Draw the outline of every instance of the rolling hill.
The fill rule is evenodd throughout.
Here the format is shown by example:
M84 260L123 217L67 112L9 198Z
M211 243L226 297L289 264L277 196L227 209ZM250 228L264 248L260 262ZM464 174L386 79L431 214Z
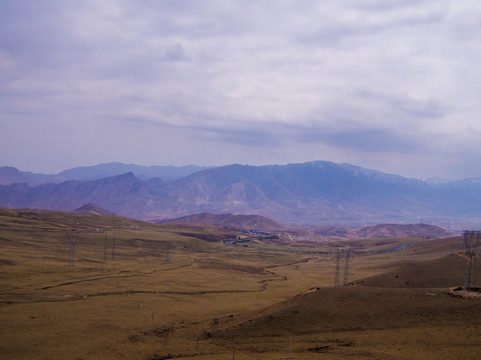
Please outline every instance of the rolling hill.
M348 236L350 238L366 239L369 238L380 238L403 237L407 236L414 237L441 238L452 236L452 234L445 230L437 226L426 224L380 224L378 225L365 227L350 232Z
M77 215L87 215L91 214L102 215L112 216L117 215L114 213L99 207L94 204L90 203L69 212L70 214Z
M161 224L206 224L220 226L233 229L244 230L258 229L265 231L273 231L281 229L282 226L273 220L259 215L243 215L221 214L202 213L200 214L195 214L173 219L156 220L155 222Z

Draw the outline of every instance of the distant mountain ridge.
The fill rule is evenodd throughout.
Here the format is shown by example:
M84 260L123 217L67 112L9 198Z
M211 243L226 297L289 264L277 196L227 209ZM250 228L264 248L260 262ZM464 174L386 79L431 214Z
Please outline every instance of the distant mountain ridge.
M240 214L265 216L279 222L313 224L344 223L391 223L428 221L440 218L472 218L481 216L481 184L471 181L468 186L464 183L447 183L437 186L422 181L363 168L348 164L339 164L323 161L317 161L299 164L255 166L241 165L230 165L198 171L185 177L167 182L157 178L142 180L132 172L90 181L69 180L58 184L44 184L32 187L25 184L0 185L0 206L19 208L31 207L64 210L75 209L87 203L92 203L121 215L139 219L174 218L203 212Z
M16 183L24 183L34 186L45 183L53 182L53 175L41 174L36 174L29 172L24 172L20 171L14 167L4 166L6 167L0 167L0 185L8 185Z
M115 162L100 164L95 166L79 167L63 171L57 175L68 179L83 180L92 180L119 175L129 172L133 173L137 177L143 180L147 180L153 178L160 178L164 181L169 181L181 178L202 170L209 169L210 167L197 166L193 165L179 166L141 166L133 164L127 164Z
M208 169L211 167L205 167L192 165L180 166L142 166L131 164L126 164L115 162L100 164L93 166L77 167L63 171L57 174L37 174L30 172L23 172L13 167L0 167L0 185L10 185L16 183L26 183L31 186L49 183L59 183L70 180L86 181L91 180L97 180L113 176L121 175L130 172L142 180L148 180L154 178L159 178L165 181L170 181L181 178L202 170Z

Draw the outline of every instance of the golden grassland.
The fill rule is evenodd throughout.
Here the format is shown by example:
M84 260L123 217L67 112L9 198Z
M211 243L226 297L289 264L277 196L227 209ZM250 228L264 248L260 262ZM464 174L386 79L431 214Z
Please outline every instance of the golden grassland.
M292 244L288 243L265 243L264 250L225 245L221 240L237 236L235 232L214 227L157 225L114 216L74 216L57 212L44 212L0 210L0 359L129 359L150 360L173 359L348 359L478 359L481 348L481 301L451 297L448 288L463 284L466 259L461 256L463 245L461 238L437 240L401 239ZM308 252L350 248L364 250L385 249L407 242L413 243L407 250L353 257L350 266L350 286L334 288L335 257Z

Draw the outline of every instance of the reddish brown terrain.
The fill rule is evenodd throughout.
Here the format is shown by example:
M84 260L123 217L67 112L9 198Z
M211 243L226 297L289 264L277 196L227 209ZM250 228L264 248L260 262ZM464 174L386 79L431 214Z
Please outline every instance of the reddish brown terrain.
M110 211L104 209L94 204L90 203L85 205L84 205L72 211L69 211L70 214L77 215L90 215L88 214L103 215L112 216L116 215L116 214Z
M258 215L241 215L223 214L199 213L201 214L196 214L173 219L158 220L154 221L155 223L164 224L203 224L215 225L238 230L245 231L256 229L264 231L275 231L283 228L283 226L271 219Z

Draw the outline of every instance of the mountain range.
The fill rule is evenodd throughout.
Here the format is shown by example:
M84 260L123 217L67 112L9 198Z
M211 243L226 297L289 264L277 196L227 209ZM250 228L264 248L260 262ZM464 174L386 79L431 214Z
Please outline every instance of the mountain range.
M56 174L39 174L20 171L14 167L0 167L0 185L7 185L15 183L26 183L31 186L34 186L47 183L60 183L69 180L78 180L82 181L93 180L97 180L108 177L124 174L128 172L134 173L139 179L146 180L153 178L159 178L165 181L169 181L181 178L202 170L212 168L192 165L180 166L181 167L171 166L143 166L132 164L126 164L115 162L92 166L78 167L66 170Z
M141 176L138 170L98 179L81 180L93 175L91 168L63 172L79 178L58 183L51 182L38 185L21 182L9 183L2 174L5 168L0 168L0 179L4 185L0 185L0 206L16 208L36 208L66 210L76 209L87 203L92 203L117 214L139 219L172 218L204 212L261 215L271 218L278 222L324 224L333 223L362 223L371 224L385 222L391 223L429 221L441 219L456 219L479 218L481 214L481 179L468 179L434 184L368 169L348 164L340 164L324 161L316 161L299 164L257 166L235 165L200 169L190 168L191 174L171 180L159 177ZM32 174L19 172L22 177Z

